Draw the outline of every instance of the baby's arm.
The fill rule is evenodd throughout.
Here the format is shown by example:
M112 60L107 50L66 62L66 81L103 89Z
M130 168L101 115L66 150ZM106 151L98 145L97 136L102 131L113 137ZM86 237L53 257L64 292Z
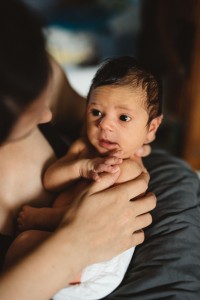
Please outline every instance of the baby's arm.
M72 146L69 151L65 156L49 167L44 178L44 184L47 189L57 190L66 187L68 184L81 177L88 178L98 181L100 180L99 174L104 172L113 173L117 172L120 168L116 164L120 164L123 160L115 156L111 156L100 158L89 159L83 158L79 158L79 156L87 156L87 147L82 140L77 140ZM30 229L54 230L58 225L63 215L69 207L70 199L73 199L73 193L74 187L77 191L78 186L75 187L71 186L72 189L68 188L65 192L60 194L55 200L53 209L48 207L40 208L32 207L27 205L23 207L18 216L17 221L19 230L22 231Z
M117 156L117 150L115 154L106 157L88 158L89 156L87 146L82 140L77 140L72 146L67 154L49 167L44 175L44 180L43 182L46 189L56 191L62 190L78 179L83 178L91 179L99 182L100 178L99 173L107 172L110 173L116 173L119 169L118 165L122 163L122 159Z
M86 151L86 144L80 139L76 141L75 141L70 148L66 154L66 155L61 158L51 165L49 167L46 171L43 178L43 182L44 186L47 190L58 191L59 191L66 187L71 183L77 179L80 178L79 169L80 159L78 159L81 153L85 151Z
M17 221L18 225L18 229L21 231L32 229L48 230L51 231L57 227L61 220L63 215L66 211L65 206L53 208L47 207L38 208L27 205L21 208L21 210L18 215ZM59 169L59 163L63 160L67 162L69 160L73 161L79 151L83 148L83 143L80 141L76 141L72 146L66 155L61 159L51 166L49 168L47 171L47 175L49 174L50 179L54 180L54 167L55 169L55 175L57 175L57 168ZM70 170L64 175L62 180L66 179L66 174L69 174ZM46 189L48 186L48 176L46 179ZM58 163L58 167L57 166Z

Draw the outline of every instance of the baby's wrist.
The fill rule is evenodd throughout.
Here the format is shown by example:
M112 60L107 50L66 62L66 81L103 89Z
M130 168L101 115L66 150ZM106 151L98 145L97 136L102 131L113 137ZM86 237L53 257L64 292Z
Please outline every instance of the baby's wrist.
M89 177L90 169L90 160L88 159L82 159L79 163L79 177L82 178L87 178Z

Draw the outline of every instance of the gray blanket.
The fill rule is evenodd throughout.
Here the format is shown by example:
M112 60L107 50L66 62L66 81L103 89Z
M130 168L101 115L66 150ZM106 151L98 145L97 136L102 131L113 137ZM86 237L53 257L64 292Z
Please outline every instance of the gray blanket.
M144 159L144 163L150 173L151 178L149 188L149 190L155 192L158 200L156 209L153 212L153 224L145 230L145 234L146 238L144 243L136 248L133 258L125 277L120 286L111 294L103 299L114 300L145 300L168 299L166 300L178 299L182 300L189 299L197 300L200 299L200 202L200 183L197 176L185 162L169 155L163 151L154 151L149 157Z

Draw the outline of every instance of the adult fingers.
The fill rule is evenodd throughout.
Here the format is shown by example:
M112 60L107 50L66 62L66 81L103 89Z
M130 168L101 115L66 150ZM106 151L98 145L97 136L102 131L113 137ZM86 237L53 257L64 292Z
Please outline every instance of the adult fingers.
M101 179L99 182L95 182L91 183L88 190L88 194L92 194L97 193L106 189L107 189L113 185L117 180L120 174L120 171L118 171L114 173L108 173L102 174Z
M119 176L120 172L116 172L116 173L109 174L111 173L105 174L103 174L103 175L100 182L95 182L91 184L89 188L88 193L91 194L97 193L106 189L106 193L108 197L111 196L115 195L119 200L124 199L128 201L138 196L146 191L148 187L149 178L149 174L147 173L143 173L141 174L136 178L127 182L122 183L118 185L113 186L113 185L117 180ZM147 212L149 210L145 210L145 205L137 203L136 204L135 206L138 212L140 206L142 206L142 211L144 211L140 214ZM147 202L147 204L152 202L152 200L147 199L147 200L143 202Z
M113 165L103 164L99 164L99 165L95 167L95 171L93 172L101 173L106 172L110 173L114 173L118 171L119 171L119 166L117 165L111 166Z
M144 171L144 167L139 163L136 161L132 161L134 160L126 159L128 160L124 160L122 164L120 164L120 176L117 181L119 183L125 182L137 177Z
M132 245L135 246L136 246L144 242L145 237L144 232L143 230L138 230L138 231L133 233L132 238Z
M131 201L133 205L134 209L134 212L136 216L138 216L146 213L152 210L156 207L156 196L152 193L148 193L148 194L142 197Z
M107 193L114 193L118 194L119 199L123 199L130 200L138 196L146 191L148 187L149 178L149 174L144 172L143 172L136 178L120 184L113 187L108 190Z
M134 222L133 221L134 225L133 231L135 232L139 230L141 230L149 226L152 222L152 217L150 213L145 213L147 214L140 215L135 217Z

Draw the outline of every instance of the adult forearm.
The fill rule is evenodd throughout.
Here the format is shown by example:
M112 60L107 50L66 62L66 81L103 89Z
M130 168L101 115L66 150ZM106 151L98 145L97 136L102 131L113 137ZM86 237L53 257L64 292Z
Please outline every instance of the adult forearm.
M65 286L85 267L84 260L84 256L81 255L81 259L79 253L79 247L75 239L72 243L71 233L66 230L61 229L35 250L34 252L22 260L15 266L3 274L0 279L0 283L1 299L8 300L13 299L18 300L39 300L50 299L54 293L55 293L61 288Z
M60 289L65 286L88 265L102 261L107 260L125 250L144 241L144 234L141 230L151 224L152 219L149 213L155 206L156 202L155 195L149 194L138 198L139 195L144 194L148 186L149 177L147 173L143 173L133 180L131 173L127 182L113 186L119 176L119 172L104 175L100 182L93 182L85 188L84 192L78 195L76 201L82 202L77 210L76 216L70 224L66 216L63 220L58 231L54 234L30 254L1 276L0 283L1 299L8 300L13 299L18 300L48 300ZM129 200L135 198L134 202Z

